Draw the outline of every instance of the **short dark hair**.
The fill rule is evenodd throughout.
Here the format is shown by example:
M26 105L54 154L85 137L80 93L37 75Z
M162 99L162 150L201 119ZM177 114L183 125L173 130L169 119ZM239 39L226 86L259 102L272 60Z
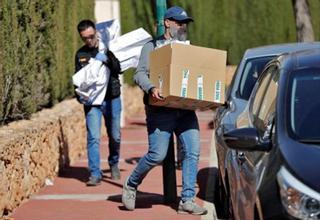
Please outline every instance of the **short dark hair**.
M93 27L91 28L96 29L95 26L94 22L90 20L87 19L85 20L80 21L77 27L77 29L79 33L85 30L90 27Z

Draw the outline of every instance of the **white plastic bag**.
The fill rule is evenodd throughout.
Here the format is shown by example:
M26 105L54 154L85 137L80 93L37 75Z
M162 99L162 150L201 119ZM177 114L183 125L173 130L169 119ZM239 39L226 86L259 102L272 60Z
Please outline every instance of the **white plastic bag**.
M86 105L98 105L102 104L103 100L104 100L110 75L110 70L100 61L91 58L88 64L73 75L72 80L73 78L73 84L77 87L75 91L80 97L81 102Z

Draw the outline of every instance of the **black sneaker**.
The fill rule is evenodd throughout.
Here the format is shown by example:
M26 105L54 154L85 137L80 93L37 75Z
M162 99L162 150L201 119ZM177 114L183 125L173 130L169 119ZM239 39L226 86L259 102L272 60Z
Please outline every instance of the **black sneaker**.
M121 178L120 171L117 164L114 165L110 167L111 171L111 179L114 180L119 180Z
M96 177L92 176L88 179L90 180L86 182L86 185L89 186L96 186L101 184L101 178Z

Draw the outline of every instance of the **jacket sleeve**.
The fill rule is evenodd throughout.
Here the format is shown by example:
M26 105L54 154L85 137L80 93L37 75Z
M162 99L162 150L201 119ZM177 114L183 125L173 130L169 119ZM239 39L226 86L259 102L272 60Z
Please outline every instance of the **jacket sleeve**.
M134 75L134 80L137 85L146 93L148 93L151 88L155 87L150 80L149 77L150 68L149 63L149 55L152 50L154 50L154 45L152 41L150 41L144 45L141 51L141 53L138 65Z
M75 73L79 71L82 67L79 61L78 56L78 52L75 56Z
M108 61L107 59L107 64L106 64L108 68L109 68L113 75L114 74L122 74L121 69L120 63L119 61L113 53L112 51L108 50L107 53Z

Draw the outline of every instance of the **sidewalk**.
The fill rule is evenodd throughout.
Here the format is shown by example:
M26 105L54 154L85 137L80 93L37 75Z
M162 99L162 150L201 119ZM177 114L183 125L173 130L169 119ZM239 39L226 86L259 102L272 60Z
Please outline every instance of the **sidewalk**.
M213 111L198 112L198 116L201 130L201 150L197 183L198 184L196 202L210 210L206 216L179 215L176 212L177 204L168 205L163 203L162 166L155 167L147 176L139 187L136 204L136 210L132 211L125 210L121 202L122 185L125 179L131 172L134 168L138 160L147 150L147 136L144 115L140 115L134 118L127 120L126 127L122 129L121 159L120 161L121 175L121 180L117 181L111 180L109 168L107 164L107 137L102 138L101 160L104 176L102 184L96 187L86 187L85 184L89 175L87 169L87 157L82 158L70 168L64 170L54 181L52 186L47 186L41 189L39 193L23 204L15 210L11 217L16 220L76 220L80 219L89 220L100 220L104 219L113 220L120 220L124 219L137 220L162 220L181 219L185 220L192 219L215 219L215 212L213 202L214 179L213 175L216 171L215 149L211 149L212 130L208 128L208 123L213 117ZM181 190L181 170L176 170L177 180L178 196Z

